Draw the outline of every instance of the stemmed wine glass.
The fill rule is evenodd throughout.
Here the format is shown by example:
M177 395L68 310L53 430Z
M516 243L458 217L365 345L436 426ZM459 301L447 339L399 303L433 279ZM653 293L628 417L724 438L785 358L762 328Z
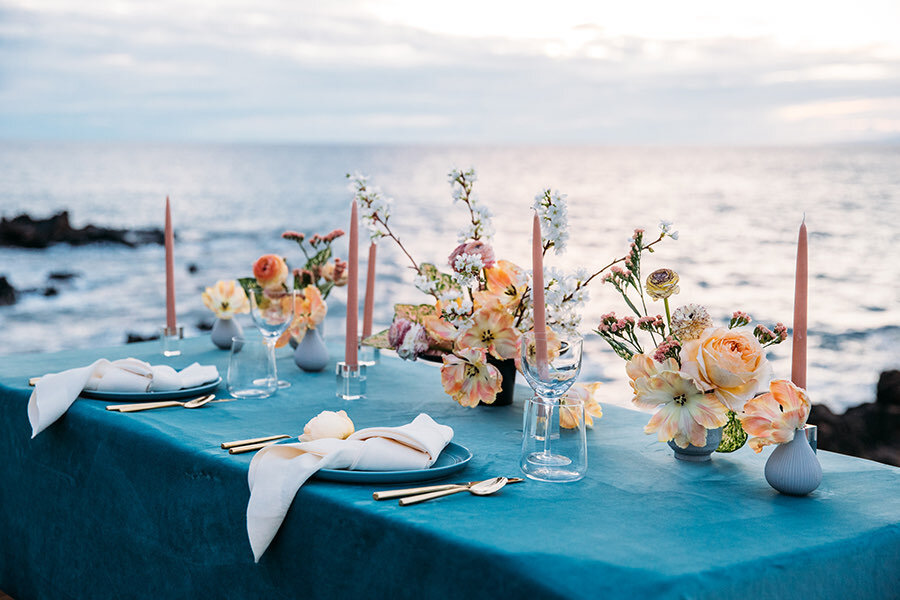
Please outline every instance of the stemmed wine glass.
M582 478L586 472L587 462L583 404L578 400L567 398L564 404L560 401L574 383L581 369L583 340L579 335L560 336L552 335L548 341L546 362L539 361L533 331L523 335L522 346L522 368L525 378L536 395L526 402L520 467L529 478L545 481L574 481ZM572 431L561 433L560 426L561 422Z
M296 294L294 289L273 288L269 289L254 290L249 294L250 306L250 313L253 321L264 338L268 351L268 357L276 388L290 388L290 382L278 380L275 353L275 346L278 339L291 324L293 319Z

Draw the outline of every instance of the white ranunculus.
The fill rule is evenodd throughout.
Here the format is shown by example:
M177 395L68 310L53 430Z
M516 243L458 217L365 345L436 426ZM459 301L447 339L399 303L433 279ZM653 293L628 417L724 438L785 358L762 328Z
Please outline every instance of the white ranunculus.
M327 411L321 412L304 426L304 433L298 438L302 442L306 442L323 438L330 438L345 439L351 435L354 431L354 425L344 410L337 411L339 412Z

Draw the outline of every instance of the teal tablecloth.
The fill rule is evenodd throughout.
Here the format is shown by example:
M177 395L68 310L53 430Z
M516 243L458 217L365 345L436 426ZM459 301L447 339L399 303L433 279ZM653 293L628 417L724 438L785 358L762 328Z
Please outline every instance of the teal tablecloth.
M303 374L285 357L279 360L280 374L294 384L271 399L223 403L192 411L176 408L127 415L105 411L105 402L79 399L64 417L32 441L27 416L27 377L86 364L98 357L134 356L162 363L155 342L102 350L4 357L0 367L0 588L16 598L345 598L354 596L408 598L804 598L897 598L900 591L900 469L821 451L823 485L806 499L781 496L767 485L762 474L766 457L745 449L701 465L676 462L669 448L641 432L647 416L611 406L589 434L589 474L581 483L555 485L527 481L482 499L463 494L406 509L370 498L376 486L312 481L301 488L280 531L259 564L254 564L245 529L249 455L229 455L218 447L221 441L279 433L298 434L307 420L323 409L346 409L358 427L403 424L422 411L455 428L457 441L475 453L469 467L453 479L470 480L501 474L517 476L523 387L512 407L466 409L442 394L434 365L404 363L390 356L370 372L368 398L351 403L335 399L333 373ZM192 361L217 364L224 374L227 356L204 338L186 341L186 355L170 361L177 367ZM610 396L628 392L609 388Z

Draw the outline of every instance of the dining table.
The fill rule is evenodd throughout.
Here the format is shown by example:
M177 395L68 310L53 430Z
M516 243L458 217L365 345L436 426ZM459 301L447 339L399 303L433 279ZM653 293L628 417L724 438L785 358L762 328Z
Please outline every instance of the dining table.
M439 483L520 476L523 404L532 392L520 378L512 405L463 407L442 392L439 365L401 360L387 351L367 370L366 397L351 401L337 398L334 366L344 342L328 338L331 363L321 372L303 372L294 365L289 349L278 351L278 375L292 385L267 398L214 402L192 411L176 406L128 414L106 410L109 400L78 398L61 418L32 439L28 416L29 378L89 364L95 360L131 357L181 368L194 362L216 366L225 379L229 355L203 336L183 340L181 356L163 357L158 341L39 354L13 353L0 359L0 589L17 600L48 598L518 598L729 599L733 598L862 599L900 598L900 468L820 450L823 479L817 490L805 497L782 496L767 484L763 471L771 447L756 455L748 446L699 464L676 460L670 447L642 431L649 415L603 402L630 397L628 386L602 385L598 392L604 413L587 432L588 470L580 482L546 483L527 479L486 497L464 493L409 506L373 499L373 491ZM323 411L345 410L357 428L403 425L423 412L454 430L453 442L472 456L436 481L329 480L313 477L299 489L276 536L258 563L254 561L247 535L248 469L254 453L230 454L220 446L225 441L281 434L297 437L311 418ZM219 398L229 398L224 381L216 391Z

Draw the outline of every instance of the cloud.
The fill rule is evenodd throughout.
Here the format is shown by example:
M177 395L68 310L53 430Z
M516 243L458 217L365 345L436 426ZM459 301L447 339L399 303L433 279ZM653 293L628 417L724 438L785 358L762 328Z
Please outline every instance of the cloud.
M900 55L885 43L829 50L821 45L788 48L776 35L645 35L576 20L584 15L575 10L547 23L547 33L527 19L516 31L487 28L488 17L475 32L417 13L404 20L403 3L381 13L370 3L284 3L271 0L131 3L45 1L0 4L0 138L50 137L240 141L397 142L772 143L792 143L870 139L899 134L900 107L890 102L881 105L869 126L860 126L859 113L823 113L828 103L894 98L900 86Z

